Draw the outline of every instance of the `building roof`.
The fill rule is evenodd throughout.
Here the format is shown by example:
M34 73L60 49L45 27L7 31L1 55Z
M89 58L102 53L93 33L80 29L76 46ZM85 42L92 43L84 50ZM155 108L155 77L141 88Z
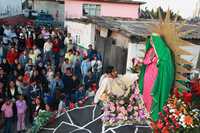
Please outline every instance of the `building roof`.
M128 0L73 0L75 1L84 1L97 2L103 2L114 3L118 3L131 4L144 4L147 2L138 1ZM70 0L72 1L74 1L72 0Z
M151 31L150 32L149 27L155 23L157 23L157 21L153 20L135 20L119 18L101 17L87 17L89 18L73 19L67 19L70 20L85 23L93 23L99 26L104 27L113 31L116 31L128 37L132 37L133 36L143 38L145 38L150 35ZM182 28L181 30L184 32L187 31L192 31L187 34L180 37L184 38L182 39L191 40L193 39L200 40L200 27L199 25L185 24Z

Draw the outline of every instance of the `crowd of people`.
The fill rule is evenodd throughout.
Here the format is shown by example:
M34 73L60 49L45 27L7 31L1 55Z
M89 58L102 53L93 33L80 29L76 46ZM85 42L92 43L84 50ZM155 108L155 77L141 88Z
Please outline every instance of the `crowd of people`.
M4 133L12 133L12 127L17 121L17 132L26 132L26 123L33 123L34 117L36 117L38 113L41 109L44 109L58 112L58 114L65 110L70 104L79 105L83 104L87 97L92 95L96 90L98 81L99 81L102 71L102 61L101 56L93 47L93 45L89 44L87 52L78 48L71 35L63 30L55 28L40 27L38 28L28 25L23 26L19 25L12 26L6 25L2 25L0 28L0 107L2 112L1 123L3 122Z

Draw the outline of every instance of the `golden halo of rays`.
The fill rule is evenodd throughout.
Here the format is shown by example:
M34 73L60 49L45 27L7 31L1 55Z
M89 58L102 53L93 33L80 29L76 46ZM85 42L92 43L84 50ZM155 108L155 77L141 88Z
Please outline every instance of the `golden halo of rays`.
M170 12L169 8L164 19L163 18L159 10L159 23L155 24L150 27L151 32L156 33L163 37L166 42L168 45L168 46L172 51L173 52L176 65L176 81L179 80L187 80L187 78L182 75L185 73L190 73L190 71L183 67L184 63L186 65L190 65L193 63L191 62L186 60L182 58L181 59L181 55L192 55L191 53L187 51L182 48L184 46L189 46L192 44L180 38L180 36L186 35L187 34L192 31L181 32L181 30L185 24L185 22L177 23L177 16L173 22L171 19ZM175 83L175 87L181 88L185 89L186 87L183 85L177 82Z

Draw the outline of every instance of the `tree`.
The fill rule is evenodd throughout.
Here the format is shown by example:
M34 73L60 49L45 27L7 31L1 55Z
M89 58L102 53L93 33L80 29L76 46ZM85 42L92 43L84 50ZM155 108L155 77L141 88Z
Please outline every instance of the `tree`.
M158 7L155 11L154 9L150 10L146 7L143 11L142 9L140 13L140 18L145 19L159 19L159 12L163 18L166 16L166 11L164 11L162 7ZM179 15L176 13L174 13L171 9L170 11L170 15L172 20L174 20L176 17L178 21L181 20L183 20L183 18Z

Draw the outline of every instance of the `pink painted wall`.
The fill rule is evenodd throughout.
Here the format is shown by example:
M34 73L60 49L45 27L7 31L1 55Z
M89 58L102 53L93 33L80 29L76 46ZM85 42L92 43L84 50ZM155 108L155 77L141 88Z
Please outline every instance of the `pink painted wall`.
M116 17L131 18L135 19L138 18L138 13L139 5L137 4L131 4L113 3L101 2L81 1L65 0L65 18L78 18L82 17L82 5L85 4L100 4L101 6L101 16L109 16Z

